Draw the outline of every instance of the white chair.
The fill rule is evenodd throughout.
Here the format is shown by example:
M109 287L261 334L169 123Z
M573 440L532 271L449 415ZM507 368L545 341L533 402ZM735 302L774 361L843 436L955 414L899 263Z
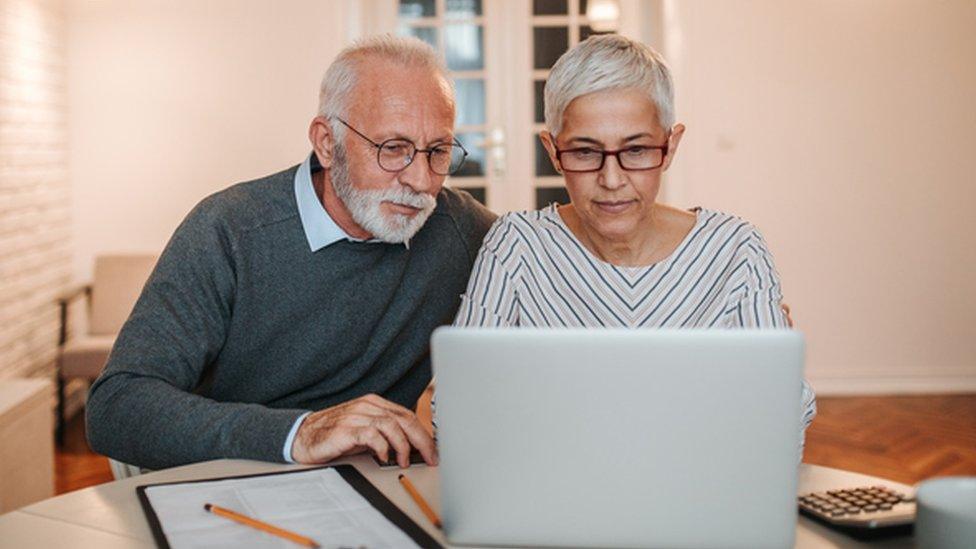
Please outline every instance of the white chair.
M115 480L121 480L132 477L137 476L150 471L137 466L131 465L109 458L109 463L113 476Z
M93 281L88 284L83 284L71 289L59 298L61 320L58 361L58 394L57 443L63 445L65 417L65 386L70 379L81 378L93 381L102 372L117 334L129 315L156 262L156 255L104 255L96 257ZM83 293L88 299L87 329L80 334L69 337L68 313L70 304Z

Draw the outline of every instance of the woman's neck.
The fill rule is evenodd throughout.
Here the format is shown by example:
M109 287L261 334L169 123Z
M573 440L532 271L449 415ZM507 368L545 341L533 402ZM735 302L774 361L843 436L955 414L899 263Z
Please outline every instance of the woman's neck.
M659 262L670 256L693 229L697 221L697 215L693 212L655 203L652 207L650 214L632 234L619 238L612 238L602 234L583 223L572 204L558 208L557 212L570 230L589 252L603 261L620 267L633 267L648 266Z
M652 208L651 213L632 234L621 237L609 237L600 233L582 222L574 207L570 204L557 210L564 222L581 243L594 255L603 261L618 266L633 267L650 265L669 255L670 249L661 257L661 248L665 240L660 229L660 212L656 203Z

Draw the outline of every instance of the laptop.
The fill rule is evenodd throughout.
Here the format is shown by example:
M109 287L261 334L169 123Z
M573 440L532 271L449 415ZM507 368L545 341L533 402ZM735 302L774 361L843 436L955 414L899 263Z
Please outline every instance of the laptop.
M798 332L783 330L490 329L440 328L432 335L432 363L436 379L441 513L446 537L452 544L473 545L589 547L793 547L796 525L796 494L804 339Z

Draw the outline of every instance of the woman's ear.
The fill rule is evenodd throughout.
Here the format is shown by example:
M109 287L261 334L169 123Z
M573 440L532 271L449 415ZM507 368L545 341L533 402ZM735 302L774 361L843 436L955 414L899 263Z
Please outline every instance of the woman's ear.
M317 116L310 122L309 133L309 137L311 144L320 164L323 168L330 168L333 157L333 151L335 143L332 128L328 118L321 116Z
M669 136L668 145L668 153L666 158L662 167L662 171L667 170L676 154L679 145L684 132L686 128L683 124L679 123L673 126Z
M543 130L545 131L540 132L539 136L550 158L551 163L557 172L562 173L562 170L558 160L556 149L555 139L549 131Z

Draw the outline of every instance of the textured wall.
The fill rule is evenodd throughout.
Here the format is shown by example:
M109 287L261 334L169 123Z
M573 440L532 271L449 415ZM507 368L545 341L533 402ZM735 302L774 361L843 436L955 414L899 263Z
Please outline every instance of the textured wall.
M54 298L69 282L71 265L70 226L71 194L67 178L66 105L64 18L61 2L37 0L0 0L0 378L39 374L50 368L55 357L59 317Z

